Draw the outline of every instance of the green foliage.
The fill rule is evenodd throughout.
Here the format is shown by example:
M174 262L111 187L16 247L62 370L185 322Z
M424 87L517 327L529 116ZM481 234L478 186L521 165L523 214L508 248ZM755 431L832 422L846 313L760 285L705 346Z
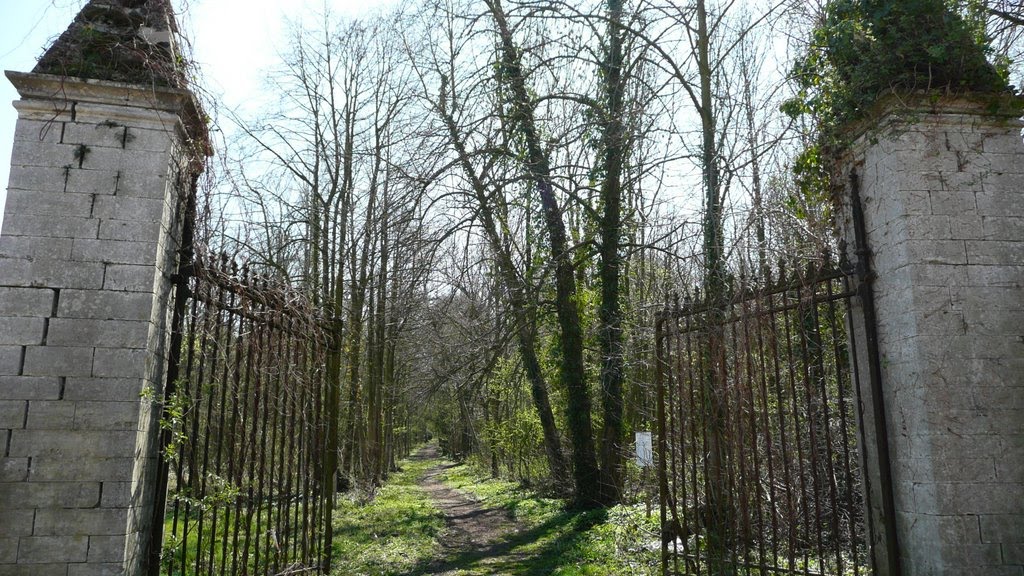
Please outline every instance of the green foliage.
M160 428L170 432L171 441L164 449L164 456L170 464L177 462L181 448L188 440L184 425L185 417L192 404L186 392L188 381L180 380L176 386L176 392L165 399L161 419L159 423Z
M438 546L437 539L444 526L443 516L433 505L426 493L416 485L428 469L437 463L429 460L408 460L401 463L401 471L394 474L373 500L368 503L349 498L341 500L335 510L332 574L339 576L380 576L388 574L407 574L414 567L431 558Z
M502 543L508 550L500 556L482 557L478 554L464 554L449 561L454 570L450 574L461 576L481 576L493 574L528 576L541 574L559 576L654 575L659 573L658 522L657 514L648 519L643 506L620 505L606 510L577 511L567 510L561 500L545 498L514 483L486 478L483 472L468 466L457 466L446 471L443 478L447 485L484 502L486 506L506 508L522 527Z
M1002 93L1009 91L1006 62L995 65L988 60L991 50L984 32L984 20L975 1L941 0L834 0L827 6L823 23L816 28L808 52L795 64L794 75L799 87L798 96L782 105L782 111L793 117L811 113L823 131L831 138L842 125L861 118L880 95L888 91L903 92L924 91Z
M786 204L798 218L806 220L811 218L809 207L827 206L831 191L829 159L846 145L842 133L843 127L865 117L878 98L888 92L974 93L999 94L1010 92L1007 61L989 62L992 51L985 33L984 5L978 0L833 0L827 5L822 23L815 29L807 51L796 63L792 74L798 89L796 96L781 105L781 111L794 119L810 117L818 134L815 142L804 149L793 162L794 189ZM818 217L830 218L826 207Z

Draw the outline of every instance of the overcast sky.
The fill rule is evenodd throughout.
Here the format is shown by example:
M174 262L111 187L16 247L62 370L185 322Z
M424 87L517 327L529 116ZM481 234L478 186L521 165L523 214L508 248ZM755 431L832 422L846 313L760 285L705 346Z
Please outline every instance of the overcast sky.
M217 97L222 106L237 107L259 91L263 71L272 65L282 44L287 19L298 19L328 4L334 12L351 16L359 16L392 4L397 0L173 0L186 33L192 39L195 57L205 76L205 89ZM71 22L86 0L0 0L0 70L30 71L43 51ZM0 79L0 213L2 213L6 194L16 113L11 102L17 99L17 93L5 77Z

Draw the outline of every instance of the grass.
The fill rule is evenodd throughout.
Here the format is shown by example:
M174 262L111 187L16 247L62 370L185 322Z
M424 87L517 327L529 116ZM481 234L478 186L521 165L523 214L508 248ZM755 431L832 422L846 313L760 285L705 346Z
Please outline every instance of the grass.
M561 500L545 498L514 483L491 479L476 469L464 465L451 468L442 477L449 486L481 501L483 506L506 508L521 526L521 530L488 550L466 553L446 561L452 576L508 575L513 576L551 575L556 576L643 576L659 574L657 541L658 517L647 518L644 506L621 505L607 510L583 511L567 510Z
M441 477L447 485L481 502L482 507L508 509L521 528L489 547L462 551L450 557L440 557L445 526L443 516L417 484L428 470L439 465L452 465L447 461L414 459L401 462L402 471L394 475L371 502L362 502L350 499L341 502L335 513L335 528L333 576L414 576L442 573L448 576L645 576L658 574L658 551L655 544L658 532L657 516L647 519L644 506L620 506L607 510L581 512L566 510L562 501L543 497L514 483L490 479L484 474L466 465L452 466Z
M407 573L415 567L429 561L438 549L437 540L444 527L443 515L432 505L427 495L416 485L427 470L436 465L436 461L420 460L407 460L400 463L401 471L394 473L372 501L364 502L351 498L340 499L335 510L332 576L387 576Z
M164 523L160 573L165 576L184 576L196 574L211 574L223 569L228 573L266 571L270 565L287 566L303 557L302 546L315 546L317 536L310 525L303 539L302 514L313 514L309 508L289 507L283 510L265 505L257 509L241 508L241 516L233 505L222 504L205 510L201 517L194 511L190 516L182 512L175 523L173 510L166 515ZM306 558L316 558L316 553L308 549ZM288 516L287 521L281 518L282 513Z

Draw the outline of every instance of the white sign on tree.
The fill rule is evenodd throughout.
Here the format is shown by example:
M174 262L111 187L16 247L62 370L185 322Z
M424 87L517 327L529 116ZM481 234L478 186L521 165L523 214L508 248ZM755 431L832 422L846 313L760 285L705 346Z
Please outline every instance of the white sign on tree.
M635 433L636 459L636 464L641 467L649 467L653 465L653 460L652 437L651 432L647 431L639 431Z

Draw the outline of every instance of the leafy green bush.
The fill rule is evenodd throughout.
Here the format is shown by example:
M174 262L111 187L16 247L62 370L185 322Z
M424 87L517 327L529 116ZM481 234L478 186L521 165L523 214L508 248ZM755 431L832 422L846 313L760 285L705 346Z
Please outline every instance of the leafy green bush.
M797 96L784 104L783 111L793 117L811 113L826 136L834 138L839 127L864 116L879 96L888 92L1010 93L1007 62L994 64L988 60L992 52L984 31L984 18L975 0L834 0L827 6L823 22L815 30L808 51L796 64L793 74L799 88Z

